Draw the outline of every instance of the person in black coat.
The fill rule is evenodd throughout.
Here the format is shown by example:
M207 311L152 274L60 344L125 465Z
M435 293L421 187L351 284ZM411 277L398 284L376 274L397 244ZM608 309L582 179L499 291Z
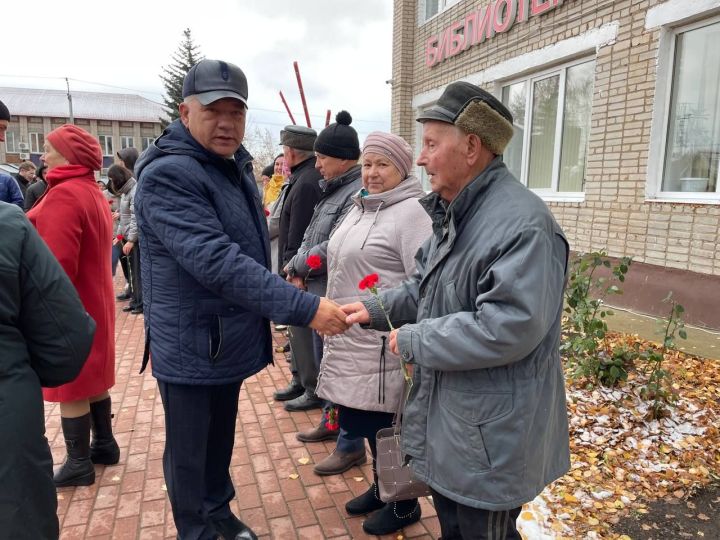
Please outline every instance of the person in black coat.
M286 165L290 167L291 175L277 203L281 205L278 238L278 272L283 277L287 277L284 269L300 248L306 230L313 216L314 209L322 194L319 182L323 177L315 167L316 161L313 148L317 135L314 129L289 124L281 132L280 138ZM290 369L293 376L288 386L274 393L274 399L278 401L287 401L297 399L305 394L305 388L297 369L298 363L305 364L314 357L312 333L308 328L294 327L290 329L291 362ZM321 407L320 399L308 403L308 409Z
M36 181L28 187L25 196L24 206L25 212L29 211L37 201L45 192L48 186L45 180L45 174L47 171L47 165L41 165L36 172Z
M0 533L4 538L41 540L58 538L57 499L52 467L53 461L45 434L43 401L41 387L55 387L76 379L91 349L96 325L84 308L74 287L58 262L19 208L0 201L0 288L0 351L0 439L2 443L0 466Z

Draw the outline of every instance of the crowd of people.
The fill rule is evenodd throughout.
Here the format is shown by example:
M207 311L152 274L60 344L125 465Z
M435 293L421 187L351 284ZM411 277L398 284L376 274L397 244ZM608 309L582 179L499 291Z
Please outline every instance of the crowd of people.
M344 506L348 515L367 515L362 527L369 536L394 533L422 518L417 497L381 498L376 433L401 421L403 460L431 492L444 540L520 539L516 524L522 506L570 468L564 385L559 356L560 320L569 253L566 239L544 203L512 176L501 157L513 134L512 114L493 95L467 82L450 83L435 105L418 117L423 133L418 163L429 175L431 191L427 194L413 171L413 148L392 133L371 132L361 145L350 114L343 110L321 131L290 124L279 133L282 151L263 170L259 192L250 155L242 144L248 107L248 82L241 68L227 62L204 59L191 68L184 80L179 116L143 154L124 148L109 169L107 185L98 186L94 173L103 166L99 144L88 132L68 124L46 135L42 169L24 167L12 186L0 175L0 219L3 241L0 258L0 314L0 344L9 351L11 378L0 383L15 399L0 402L0 408L22 407L26 429L0 424L11 440L11 461L0 464L0 521L19 538L58 538L54 487L93 484L96 464L113 464L123 459L112 432L110 388L114 385L114 274L121 259L127 285L116 300L131 300L125 311L144 314L145 346L141 370L150 365L162 398L166 438L162 467L179 539L257 539L256 534L229 508L235 492L230 473L241 384L273 361L271 324L289 333L290 383L273 396L288 412L317 410L317 425L296 435L306 445L334 439L336 449L313 466L316 475L337 475L372 459L373 484ZM68 457L55 474L43 431L42 399L59 402ZM22 474L13 462L30 469L37 482L18 491ZM11 116L0 102L0 141ZM11 205L24 206L39 184L26 217Z

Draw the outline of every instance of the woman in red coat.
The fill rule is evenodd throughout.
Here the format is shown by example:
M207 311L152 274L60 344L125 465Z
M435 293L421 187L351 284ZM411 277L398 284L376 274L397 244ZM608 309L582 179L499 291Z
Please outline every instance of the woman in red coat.
M66 461L54 476L55 486L90 485L95 481L94 463L113 464L119 461L119 449L112 433L109 390L115 381L114 336L114 298L111 274L112 219L107 201L98 188L93 172L102 167L102 152L97 140L87 132L73 125L63 125L47 135L42 159L48 168L46 178L49 188L27 215L72 281L84 306L97 325L91 353L79 375L74 381L56 388L44 388L44 400L60 403L62 427L68 454ZM94 440L90 448L91 427Z

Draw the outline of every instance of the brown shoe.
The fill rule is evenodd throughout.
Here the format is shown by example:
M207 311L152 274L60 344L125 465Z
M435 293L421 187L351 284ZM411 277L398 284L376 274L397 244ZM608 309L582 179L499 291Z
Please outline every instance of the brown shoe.
M326 476L340 474L350 469L354 466L365 464L367 460L365 449L364 448L357 452L347 453L336 450L319 463L315 465L314 470L315 474L322 476Z
M311 430L297 433L296 436L297 440L307 443L319 442L329 440L333 440L337 439L339 433L339 429L333 430L328 429L324 421L318 426Z

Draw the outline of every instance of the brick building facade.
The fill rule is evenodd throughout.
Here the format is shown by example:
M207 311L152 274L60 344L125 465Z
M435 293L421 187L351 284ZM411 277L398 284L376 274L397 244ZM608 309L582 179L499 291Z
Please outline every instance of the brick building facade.
M718 168L720 160L720 63L715 55L720 48L720 1L702 0L394 0L392 129L419 148L421 128L414 120L419 112L433 104L450 81L463 80L478 84L503 99L515 116L515 137L503 158L518 178L544 198L566 232L575 253L606 249L612 257L632 256L635 262L622 300L626 305L652 314L666 311L661 302L669 290L686 306L689 322L720 329L720 250L717 239L720 211Z
M117 151L128 146L134 147L141 151L151 144L162 132L161 119L167 116L162 106L138 95L74 91L72 95L74 123L97 137L103 151L103 166L106 170L113 162L113 157ZM0 98L8 107L12 115L4 144L0 144L0 162L16 164L27 158L38 165L43 152L44 136L55 128L69 122L69 106L66 91L2 87L0 91Z

